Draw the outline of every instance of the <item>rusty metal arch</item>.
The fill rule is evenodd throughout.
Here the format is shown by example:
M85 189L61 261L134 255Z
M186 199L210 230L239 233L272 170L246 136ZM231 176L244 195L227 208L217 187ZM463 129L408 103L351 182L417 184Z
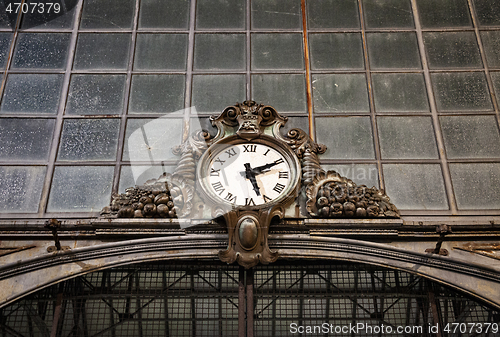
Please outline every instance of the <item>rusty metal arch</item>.
M133 240L108 243L102 242L54 252L47 255L47 247L37 247L12 254L11 262L0 267L0 307L5 306L23 297L40 289L80 275L117 266L151 261L166 260L199 259L216 260L219 252L227 247L227 236L222 234L185 234L187 235ZM371 264L397 269L422 276L447 285L466 293L492 306L500 307L500 295L497 290L500 277L500 265L490 263L487 257L475 259L465 252L455 252L449 256L416 252L408 247L397 247L384 243L377 243L352 239L329 237L312 237L308 235L272 234L269 238L270 248L278 250L282 259L299 260L309 259L340 260ZM449 247L453 246L454 242L448 242Z

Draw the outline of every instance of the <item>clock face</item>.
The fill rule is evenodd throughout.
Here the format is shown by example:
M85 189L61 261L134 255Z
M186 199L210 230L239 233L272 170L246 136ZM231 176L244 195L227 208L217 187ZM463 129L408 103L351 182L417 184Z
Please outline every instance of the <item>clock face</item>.
M211 195L222 202L238 206L256 206L278 201L287 195L296 185L297 171L294 161L282 151L261 143L242 143L238 144L223 146L210 155L205 173L205 189L209 190Z

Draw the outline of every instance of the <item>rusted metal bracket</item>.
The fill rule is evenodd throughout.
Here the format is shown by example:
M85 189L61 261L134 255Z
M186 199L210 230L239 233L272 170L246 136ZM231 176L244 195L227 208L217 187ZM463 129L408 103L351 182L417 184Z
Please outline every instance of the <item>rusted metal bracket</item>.
M54 218L52 218L46 222L45 227L46 228L51 230L54 237L56 250L62 250L57 231L61 226L61 222ZM53 247L49 247L48 250L50 252L55 250L50 248L52 248Z
M440 234L439 238L434 249L426 249L425 252L428 253L437 254L441 255L446 256L448 255L448 251L445 249L441 249L442 244L444 241L446 235L452 233L452 230L450 226L445 224L441 224L436 227L436 232Z

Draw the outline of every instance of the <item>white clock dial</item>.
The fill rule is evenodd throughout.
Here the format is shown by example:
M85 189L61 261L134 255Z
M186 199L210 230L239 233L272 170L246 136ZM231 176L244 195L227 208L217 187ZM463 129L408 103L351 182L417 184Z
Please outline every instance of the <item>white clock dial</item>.
M240 206L255 206L273 202L289 192L293 184L292 180L293 176L290 164L282 153L272 147L258 143L243 143L225 147L211 156L208 167L208 189L223 202Z

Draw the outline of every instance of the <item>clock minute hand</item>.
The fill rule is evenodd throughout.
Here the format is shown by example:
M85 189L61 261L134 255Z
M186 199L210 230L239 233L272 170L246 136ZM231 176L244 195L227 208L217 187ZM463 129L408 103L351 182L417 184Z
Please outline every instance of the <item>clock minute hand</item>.
M249 163L246 163L244 164L245 168L245 177L251 181L253 188L257 196L260 196L260 190L257 183L255 176L254 170L251 167Z
M274 166L279 164L276 160L275 162L266 164L255 168L252 170L255 175L261 174L262 173L266 170Z

